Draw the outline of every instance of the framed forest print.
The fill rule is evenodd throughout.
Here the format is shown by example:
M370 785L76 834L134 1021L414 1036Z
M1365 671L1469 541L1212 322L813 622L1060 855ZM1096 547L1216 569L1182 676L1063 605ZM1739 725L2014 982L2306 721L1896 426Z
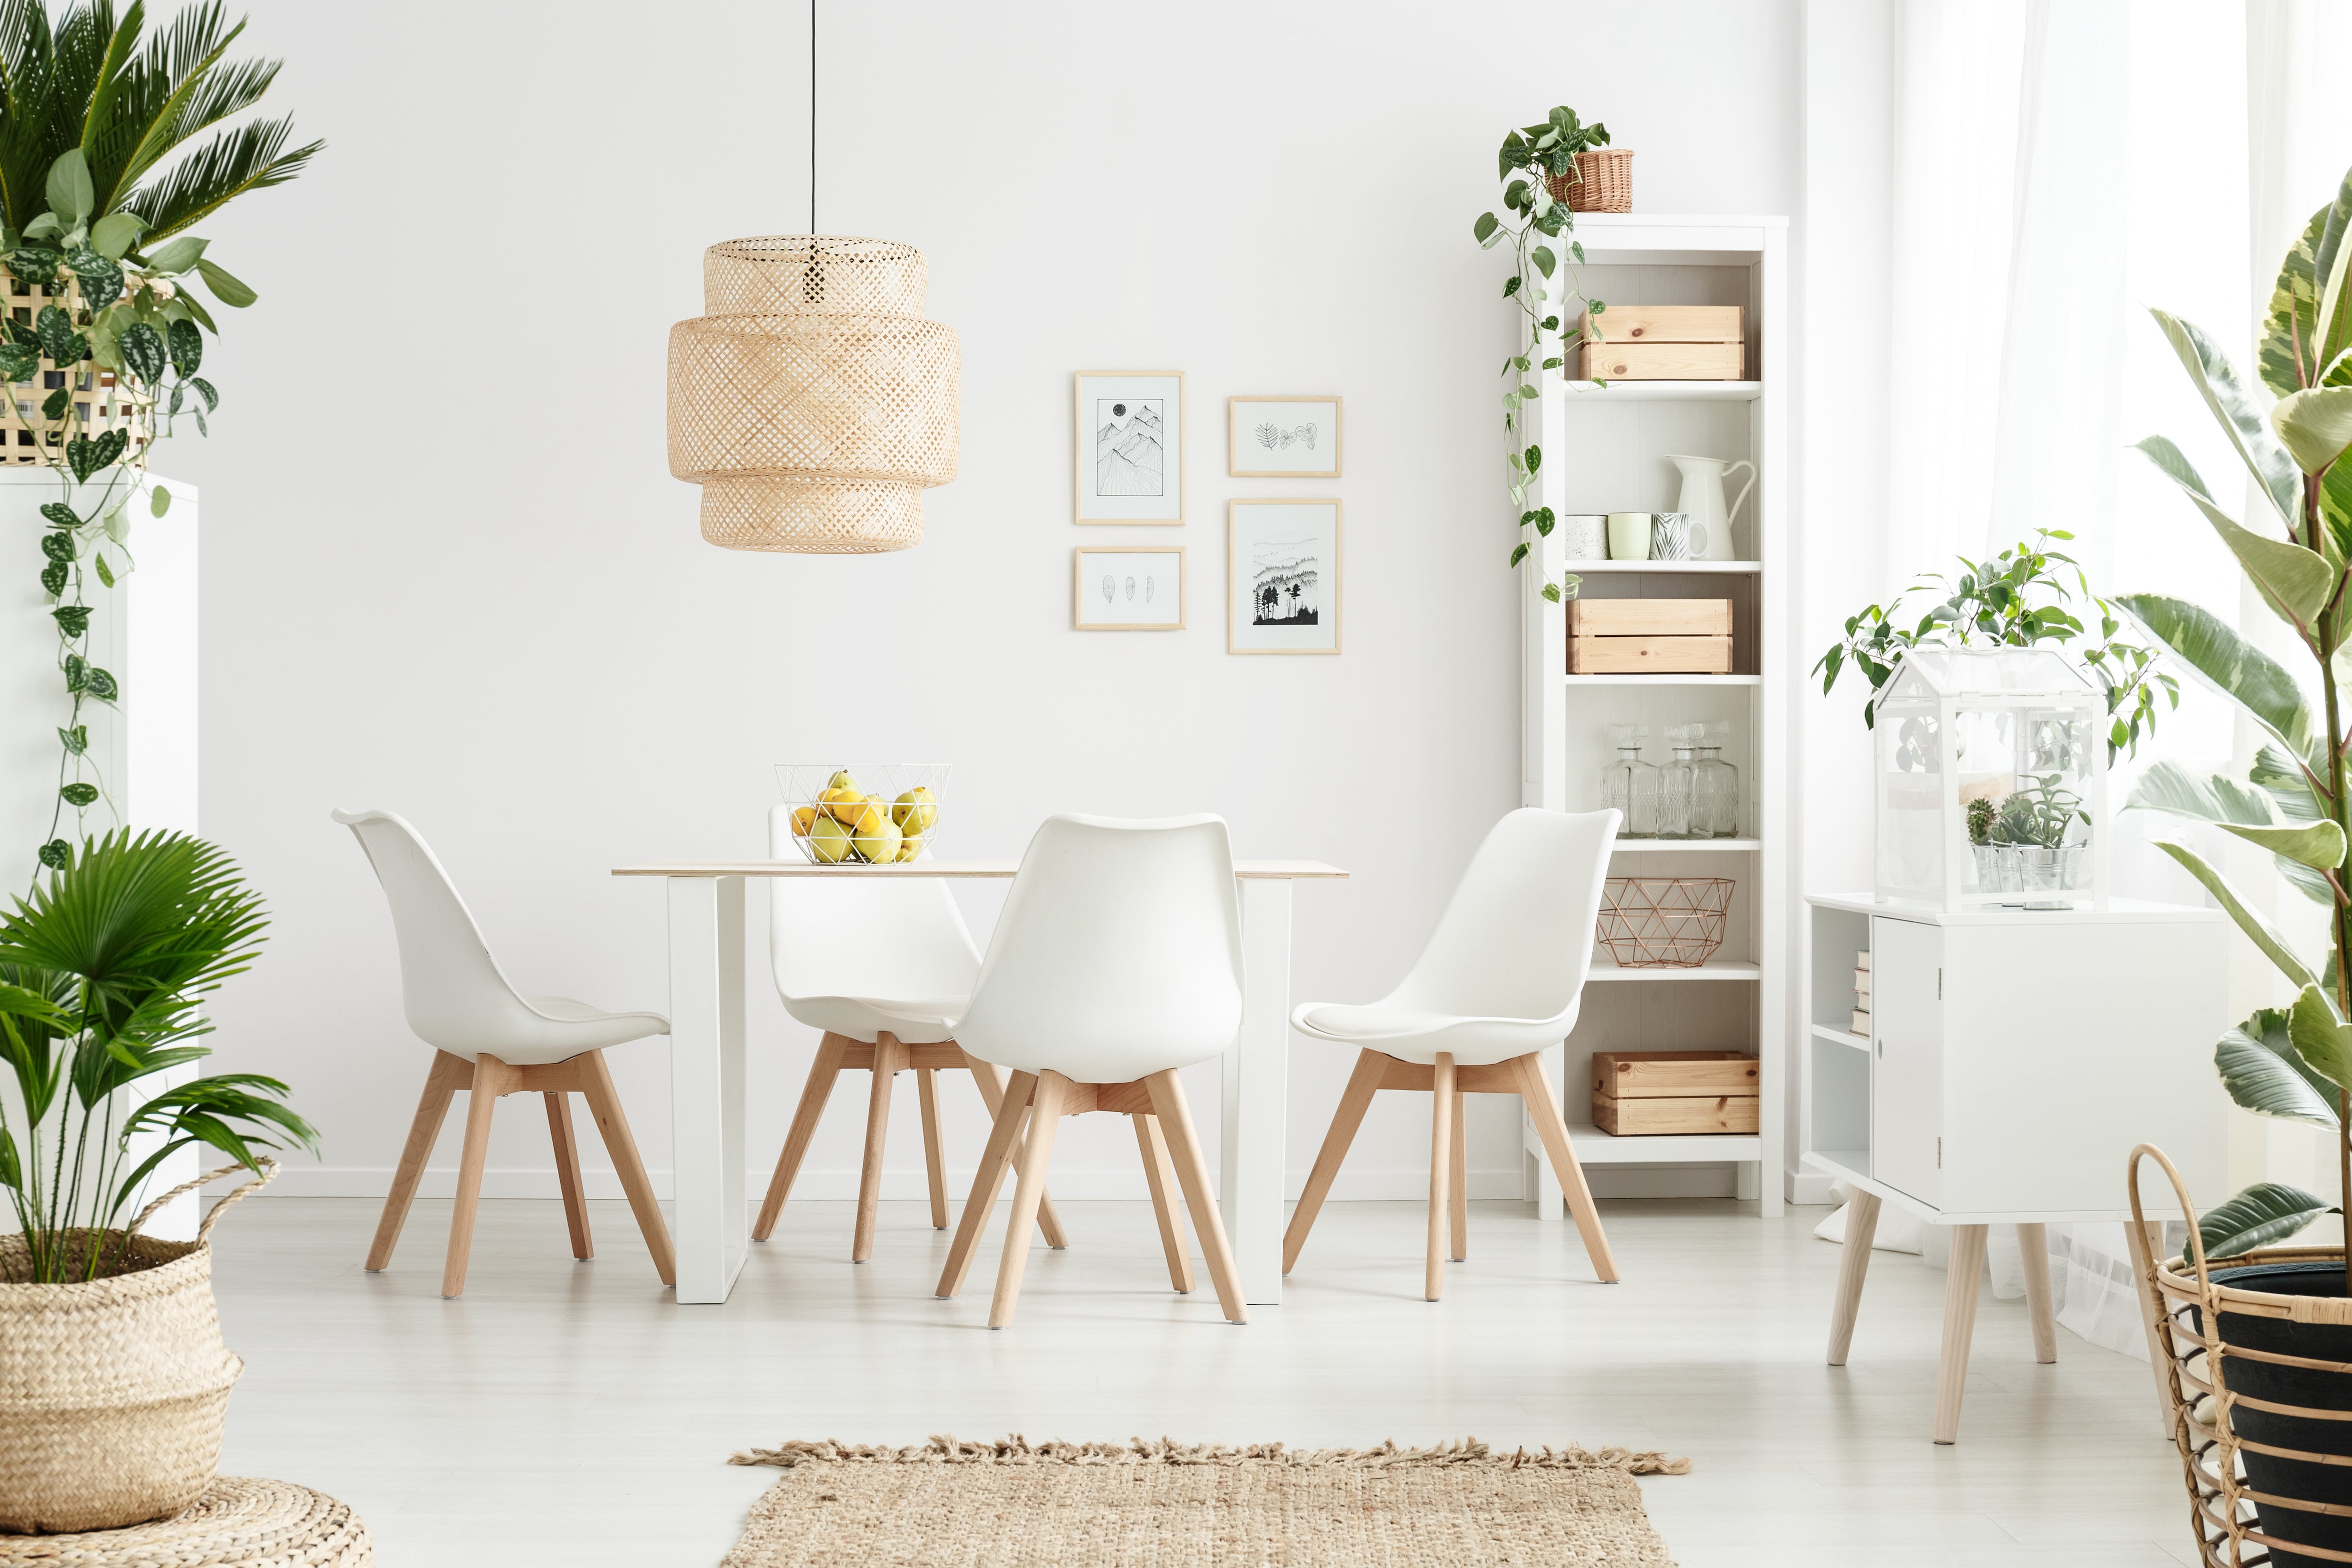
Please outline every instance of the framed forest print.
M1335 499L1310 500L1237 500L1230 503L1227 555L1229 653L1338 653L1340 649L1340 503Z

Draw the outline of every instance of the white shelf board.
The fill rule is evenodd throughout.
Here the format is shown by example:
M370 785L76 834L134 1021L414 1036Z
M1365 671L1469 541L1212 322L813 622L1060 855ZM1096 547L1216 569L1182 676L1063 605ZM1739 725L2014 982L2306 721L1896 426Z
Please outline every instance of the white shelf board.
M1762 849L1760 841L1749 838L1708 839L1703 840L1630 839L1620 837L1612 844L1612 852L1751 852Z
M1703 575L1717 574L1755 574L1762 571L1762 562L1754 560L1639 560L1619 559L1570 559L1566 563L1569 570L1576 575L1633 573Z
M1753 1161L1762 1158L1762 1139L1757 1134L1678 1134L1617 1136L1602 1133L1590 1124L1570 1124L1568 1128L1573 1147L1583 1164L1697 1163L1711 1161ZM1540 1150L1530 1135L1530 1150Z
M1762 977L1760 966L1751 961L1717 960L1693 967L1621 967L1605 954L1595 954L1587 979L1592 982L1727 981L1754 981Z
M1571 400L1633 402L1754 402L1765 395L1762 382L1751 381L1722 382L1703 381L1621 380L1599 385L1591 381L1562 381L1558 384Z
M1606 685L1700 686L1753 686L1762 684L1760 675L1748 674L1563 674L1560 678L1569 687Z
M1867 1037L1848 1031L1814 1024L1811 1029L1812 1034L1823 1040L1846 1046L1867 1053L1871 1048L1871 1043Z

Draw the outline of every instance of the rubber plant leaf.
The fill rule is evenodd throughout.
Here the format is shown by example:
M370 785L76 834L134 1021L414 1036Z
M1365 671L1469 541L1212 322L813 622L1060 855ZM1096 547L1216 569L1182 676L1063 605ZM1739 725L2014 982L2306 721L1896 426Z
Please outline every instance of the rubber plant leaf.
M2259 1114L2304 1122L2331 1129L2339 1126L2337 1087L2318 1075L2303 1060L2291 1043L2286 1009L2264 1008L2222 1035L2216 1047L2215 1066L2224 1087L2235 1104Z
M2259 827L2226 822L2219 824L2221 830L2260 846L2278 856L2323 873L2344 865L2347 842L2341 828L2331 820L2297 827Z
M2282 399L2272 411L2271 420L2286 449L2305 474L2323 474L2352 444L2352 387L2326 387L2297 391Z
M2168 439L2154 435L2139 443L2139 449L2177 484L2210 523L2274 612L2300 632L2308 634L2333 592L2336 572L2324 553L2245 528L2214 504L2199 476Z
M2292 535L2299 514L2300 485L2295 467L2275 438L2268 423L2221 350L2197 327L2159 309L2150 310L2208 405L2224 429L2246 465L2271 501L2283 525Z
M2111 601L2203 683L2233 700L2295 758L2315 757L2315 736L2319 730L2298 682L2281 664L2243 639L2230 625L2199 606L2161 594L2126 594Z
M2244 902L2226 881L2194 852L2180 844L2158 840L2156 846L2172 857L2207 888L2245 934L2291 983L2315 995L2314 975L2286 944L2285 939L2265 917Z
M2323 1198L2286 1184L2265 1182L2254 1185L2200 1217L2199 1239L2207 1260L2236 1257L2293 1237L2322 1216L2338 1211Z
M2297 1053L2313 1071L2339 1087L2352 1087L2352 1030L2338 1020L2334 1008L2315 982L2306 982L2289 1011L2289 1035Z

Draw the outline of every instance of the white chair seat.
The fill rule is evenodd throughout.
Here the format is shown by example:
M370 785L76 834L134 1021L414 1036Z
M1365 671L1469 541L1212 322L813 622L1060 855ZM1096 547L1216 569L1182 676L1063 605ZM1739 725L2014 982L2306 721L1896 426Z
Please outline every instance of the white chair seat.
M563 1061L589 1050L601 1049L668 1032L668 1022L663 1015L648 1012L611 1012L573 998L559 997L525 998L526 1005L546 1020L529 1045L511 1040L502 1048L487 1047L512 1065L540 1065Z
M1541 1019L1461 1016L1379 1004L1305 1003L1295 1009L1290 1020L1295 1029L1314 1038L1372 1049L1399 1060L1430 1066L1440 1053L1450 1054L1459 1066L1491 1065L1559 1044L1574 1027L1578 1010L1573 1007L1562 1016Z
M803 1024L855 1040L870 1042L886 1031L906 1045L939 1043L953 1040L953 1019L964 1010L969 996L906 999L821 995L791 997L784 1001L788 1014Z

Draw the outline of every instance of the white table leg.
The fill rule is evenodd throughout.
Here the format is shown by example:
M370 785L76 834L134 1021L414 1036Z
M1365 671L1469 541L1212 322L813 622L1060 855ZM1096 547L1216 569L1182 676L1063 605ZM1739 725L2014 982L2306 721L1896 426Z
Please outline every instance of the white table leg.
M1280 1305L1281 1298L1292 894L1287 879L1250 879L1239 881L1245 980L1242 1027L1238 1042L1223 1058L1220 1186L1220 1212L1237 1263L1244 1301L1252 1305Z
M669 962L673 1117L674 1230L678 1304L724 1303L744 1261L748 1247L744 1151L744 879L729 876L668 878Z

